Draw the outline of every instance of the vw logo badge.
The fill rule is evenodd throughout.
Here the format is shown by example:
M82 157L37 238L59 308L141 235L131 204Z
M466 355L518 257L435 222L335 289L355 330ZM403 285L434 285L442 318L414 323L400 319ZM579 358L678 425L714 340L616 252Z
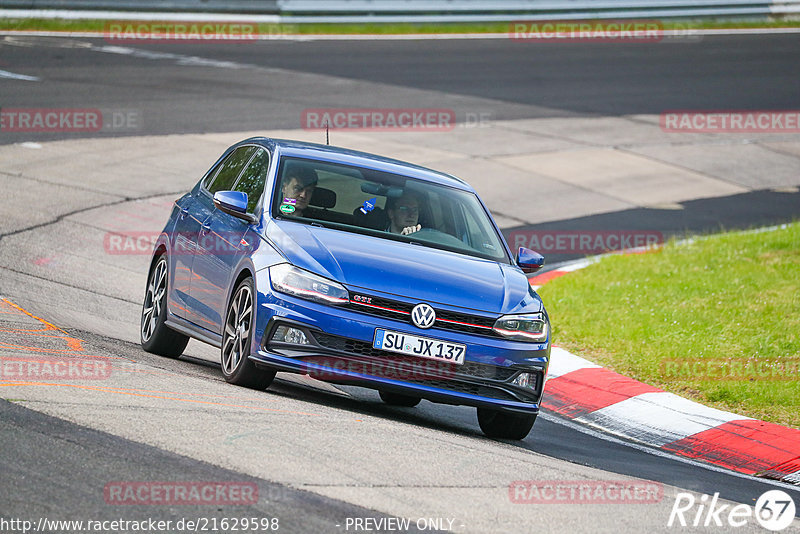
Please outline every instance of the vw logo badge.
M417 305L412 309L411 314L412 323L416 326L423 329L430 328L434 324L436 317L435 310L430 305L422 303Z

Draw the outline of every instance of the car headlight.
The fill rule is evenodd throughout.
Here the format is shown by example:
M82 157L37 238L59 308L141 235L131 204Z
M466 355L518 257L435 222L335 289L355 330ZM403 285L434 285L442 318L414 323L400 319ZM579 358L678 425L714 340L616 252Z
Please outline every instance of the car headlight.
M307 271L298 268L286 263L282 263L269 268L271 285L274 290L301 298L325 304L337 304L349 302L349 293L342 285Z
M546 340L548 336L548 325L541 313L534 314L514 315L508 315L500 317L494 324L493 330L503 336L515 340L534 342L542 342Z

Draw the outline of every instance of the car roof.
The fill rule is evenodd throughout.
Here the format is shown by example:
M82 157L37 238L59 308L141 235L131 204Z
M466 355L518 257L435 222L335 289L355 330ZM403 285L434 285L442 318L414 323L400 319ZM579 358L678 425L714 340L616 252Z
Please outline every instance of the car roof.
M275 150L277 156L284 156L308 158L321 160L332 163L338 163L368 168L374 170L397 174L467 191L474 192L473 188L462 180L454 176L410 163L369 153L328 145L324 145L293 140L279 139L264 137L254 137L236 144L256 143Z

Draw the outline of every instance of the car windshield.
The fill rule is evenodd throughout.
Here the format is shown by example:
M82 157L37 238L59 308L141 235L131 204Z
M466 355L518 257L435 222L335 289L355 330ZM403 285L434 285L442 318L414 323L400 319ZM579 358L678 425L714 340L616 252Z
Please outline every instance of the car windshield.
M407 241L482 258L500 261L509 261L504 245L488 214L474 193L390 173L365 168L294 157L282 157L272 203L272 216L308 223L317 223L327 227L355 233L367 234L386 239Z

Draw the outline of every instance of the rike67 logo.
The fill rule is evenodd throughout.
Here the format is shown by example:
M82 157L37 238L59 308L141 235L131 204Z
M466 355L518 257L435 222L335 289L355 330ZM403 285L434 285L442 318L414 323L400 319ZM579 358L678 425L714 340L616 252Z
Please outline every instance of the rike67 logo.
M711 496L705 494L697 498L694 494L684 492L678 493L667 523L667 527L701 527L705 529L716 527L722 527L727 531L745 526L754 518L763 528L775 532L782 531L790 526L794 520L796 509L794 501L790 495L781 490L769 490L759 497L754 506L743 504L732 505L719 503L719 492Z

